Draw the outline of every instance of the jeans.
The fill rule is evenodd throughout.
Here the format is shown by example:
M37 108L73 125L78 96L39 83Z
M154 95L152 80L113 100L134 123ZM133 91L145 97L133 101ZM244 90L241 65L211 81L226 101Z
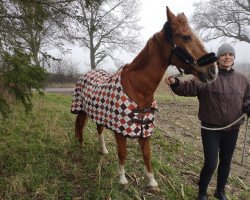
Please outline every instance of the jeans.
M226 185L230 170L230 166L233 154L236 144L239 132L239 128L228 131L217 131L201 129L202 142L203 146L204 158L204 164L200 174L200 179L198 184L200 192L206 192L208 185L217 166L218 160L218 154L219 156L218 174L217 179L217 190L224 191Z

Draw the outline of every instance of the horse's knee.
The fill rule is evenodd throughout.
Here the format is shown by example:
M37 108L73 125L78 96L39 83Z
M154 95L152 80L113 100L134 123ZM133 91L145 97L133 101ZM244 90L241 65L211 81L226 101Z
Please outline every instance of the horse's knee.
M126 137L119 135L121 134L115 133L116 142L117 146L117 152L119 160L119 162L122 166L123 165L125 160L127 156L126 138Z
M143 158L146 160L150 160L151 158L151 152L147 151L143 151L142 154L143 154Z
M144 139L139 139L139 143L142 151L142 153L144 160L150 160L151 158L151 150L150 145L148 140Z
M124 165L125 161L127 157L127 151L126 146L120 147L122 146L118 146L117 152L119 160L119 164L122 165Z
M127 156L127 151L125 150L121 150L119 151L118 149L118 156L119 160L124 161L125 161L125 160Z

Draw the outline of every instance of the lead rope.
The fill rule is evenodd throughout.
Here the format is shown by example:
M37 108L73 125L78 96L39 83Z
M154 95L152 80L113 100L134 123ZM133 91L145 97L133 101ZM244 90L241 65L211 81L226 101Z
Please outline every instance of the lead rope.
M248 118L250 117L247 117L246 128L246 129L244 137L244 144L242 150L242 152L241 165L245 164L244 163L244 161L246 149L247 134L248 126Z

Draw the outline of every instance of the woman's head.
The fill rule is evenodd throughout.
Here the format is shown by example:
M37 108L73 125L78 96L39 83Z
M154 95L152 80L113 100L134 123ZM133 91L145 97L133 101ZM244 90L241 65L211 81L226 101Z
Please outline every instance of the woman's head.
M235 51L233 47L229 44L225 43L226 44L222 44L218 49L217 55L218 59L218 64L220 68L226 69L230 69L234 64L235 55Z

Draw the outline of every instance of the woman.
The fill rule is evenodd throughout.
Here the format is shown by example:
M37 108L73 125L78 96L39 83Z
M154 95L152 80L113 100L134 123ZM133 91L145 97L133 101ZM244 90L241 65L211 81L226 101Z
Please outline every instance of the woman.
M227 126L239 118L244 112L250 114L250 85L247 78L233 69L235 57L235 49L229 44L222 44L219 48L217 53L219 70L218 77L215 81L205 84L195 79L184 81L182 81L176 78L168 77L165 81L177 95L186 96L197 96L199 101L199 117L202 126L213 128L217 128ZM244 122L242 120L229 128L217 131L213 130L201 129L201 133L204 156L204 164L200 174L198 200L208 200L207 191L208 185L217 166L218 156L219 154L219 159L217 183L217 188L214 195L218 200L227 200L225 193L225 188L229 174L231 161L236 144L240 126Z

